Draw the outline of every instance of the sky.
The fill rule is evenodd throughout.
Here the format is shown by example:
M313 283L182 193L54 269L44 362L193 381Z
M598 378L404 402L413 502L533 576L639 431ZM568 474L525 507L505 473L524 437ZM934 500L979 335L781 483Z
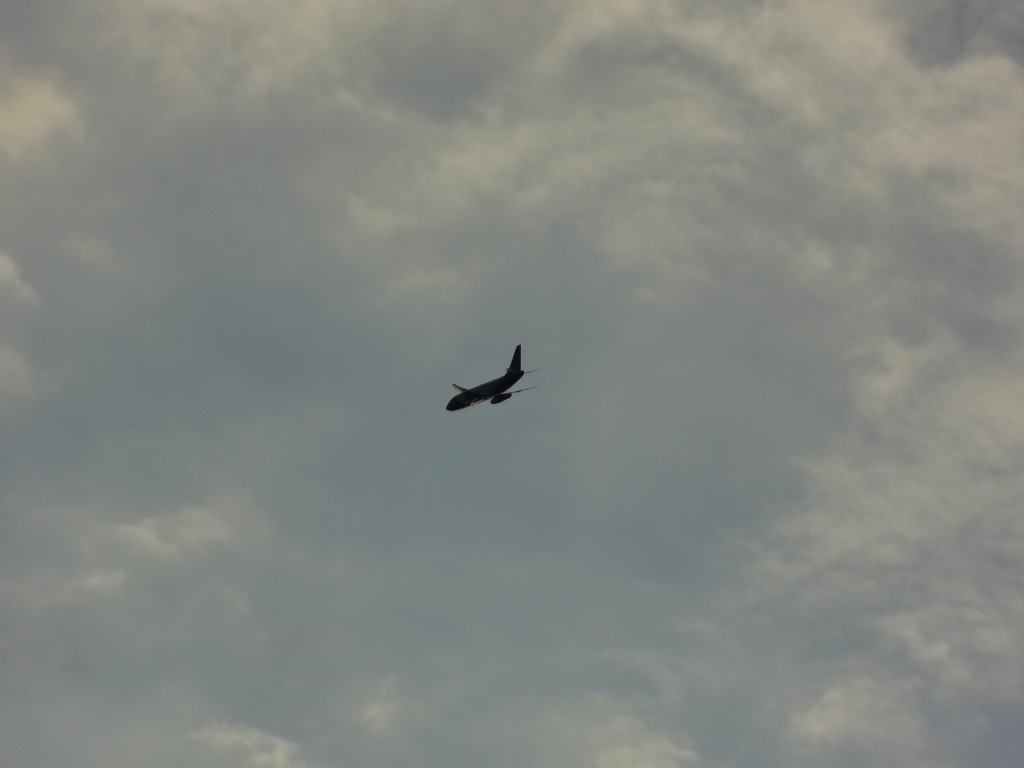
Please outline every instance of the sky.
M475 0L11 0L0 7L0 763L11 768L840 768L1007 768L1024 752L1024 13L1018 0L846 0ZM454 382L468 387L501 374L518 343L537 390L454 414L444 411Z

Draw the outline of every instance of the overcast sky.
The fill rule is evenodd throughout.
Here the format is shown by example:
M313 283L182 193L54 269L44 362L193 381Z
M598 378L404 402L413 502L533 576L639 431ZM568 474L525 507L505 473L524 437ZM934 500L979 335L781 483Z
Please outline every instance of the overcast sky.
M1024 753L1024 8L1018 0L433 0L6 0L0 11L0 760L11 768L1008 768ZM467 387L501 374L518 342L535 388L500 405L446 413L453 381Z

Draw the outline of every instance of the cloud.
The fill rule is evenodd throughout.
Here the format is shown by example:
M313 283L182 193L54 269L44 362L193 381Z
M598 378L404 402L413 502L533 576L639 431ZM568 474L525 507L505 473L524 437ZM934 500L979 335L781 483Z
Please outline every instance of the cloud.
M29 304L35 304L38 300L35 291L22 278L14 261L7 255L0 253L0 290L11 295L17 300Z
M233 519L239 516L239 504L229 501L204 507L187 506L176 515L159 518L146 518L134 523L117 525L114 530L115 539L131 550L136 551L160 561L177 561L194 551L213 545L230 542L233 537Z
M41 14L31 2L3 9L18 34L3 102L37 128L1 133L0 155L16 173L0 175L0 384L0 711L0 739L19 765L289 766L738 766L953 765L986 768L1011 764L1021 745L1022 397L1022 72L1012 47L1012 2L920 0L894 8L866 0L825 8L814 2L437 3L304 1L297 4L96 0L71 14ZM498 371L519 342L540 388L457 419L442 410L450 381L470 384ZM60 163L40 161L71 136Z
M954 65L966 58L999 55L1010 57L1020 64L1024 64L1024 17L1019 6L1011 0L977 0L967 3L959 3L952 0L932 0L928 2L907 3L898 9L889 9L905 23L905 36L910 52L925 66L941 67Z
M35 309L39 304L39 299L32 286L23 280L15 262L5 254L0 251L0 299L4 300L4 305L0 310L0 316L6 325L0 339L0 413L6 417L14 413L16 405L23 404L39 390L43 383L42 375L19 347L17 330L23 323L27 310Z
M373 19L372 4L325 2L321 0L305 0L285 10L272 2L242 3L232 0L211 3L152 0L136 3L106 0L99 6L109 27L110 41L124 48L133 58L155 62L161 84L170 90L180 106L215 108L215 99L258 99L281 92L304 78L315 77L329 59L333 48L360 33L360 18Z
M917 710L913 689L898 681L874 679L870 677L857 677L839 682L823 694L821 698L806 710L796 713L789 721L787 737L799 747L815 750L821 748L835 749L850 745L869 754L887 754L899 765L925 765L923 724Z
M17 350L13 349L0 347L0 402L7 403L17 399L22 399L29 396L37 389L38 375L32 366Z
M11 164L20 165L43 156L43 152L60 136L82 138L83 122L78 105L71 95L61 88L56 77L47 73L19 72L0 68L0 150Z
M374 692L367 700L361 709L360 715L363 722L372 732L387 733L400 725L401 721L417 714L422 708L422 704L402 695L399 689L399 682L396 676L390 675L379 682Z
M232 764L242 768L309 768L310 764L300 759L300 750L297 745L280 737L249 727L223 723L219 723L191 731L189 736L196 741L208 747L216 753L232 758Z
M562 740L567 753L557 758L565 765L596 765L602 768L677 768L705 765L692 748L676 734L671 736L654 731L632 712L620 710L611 702L599 697L571 710L557 712L549 715L547 724L553 732L553 741Z

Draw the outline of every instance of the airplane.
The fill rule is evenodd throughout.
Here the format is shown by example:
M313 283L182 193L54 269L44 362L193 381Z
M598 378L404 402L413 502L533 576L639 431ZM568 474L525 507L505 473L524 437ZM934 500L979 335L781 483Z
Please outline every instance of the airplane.
M489 400L493 404L497 404L509 399L514 394L535 388L536 385L510 392L506 391L517 382L526 374L534 372L541 369L535 369L528 371L523 371L521 367L521 345L517 345L511 362L505 374L498 378L468 389L455 384L452 385L460 393L451 398L445 410L455 411Z

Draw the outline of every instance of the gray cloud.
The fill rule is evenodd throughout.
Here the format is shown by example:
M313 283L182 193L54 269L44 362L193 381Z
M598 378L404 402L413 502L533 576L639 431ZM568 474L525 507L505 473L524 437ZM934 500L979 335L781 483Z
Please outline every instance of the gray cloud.
M60 14L17 3L0 12L7 48L0 73L0 739L13 765L135 766L550 765L648 766L1003 765L1021 746L1020 610L1021 302L1022 88L1012 3L915 3L884 14L871 3L534 3L528 8L307 0L294 5L99 0ZM474 384L498 372L518 342L541 387L498 407L446 414L449 383Z
M1024 15L1018 5L1004 0L965 2L958 0L929 0L908 4L900 9L906 20L906 38L908 49L917 60L926 65L948 66L971 56L1008 56L1019 64L1024 63Z

